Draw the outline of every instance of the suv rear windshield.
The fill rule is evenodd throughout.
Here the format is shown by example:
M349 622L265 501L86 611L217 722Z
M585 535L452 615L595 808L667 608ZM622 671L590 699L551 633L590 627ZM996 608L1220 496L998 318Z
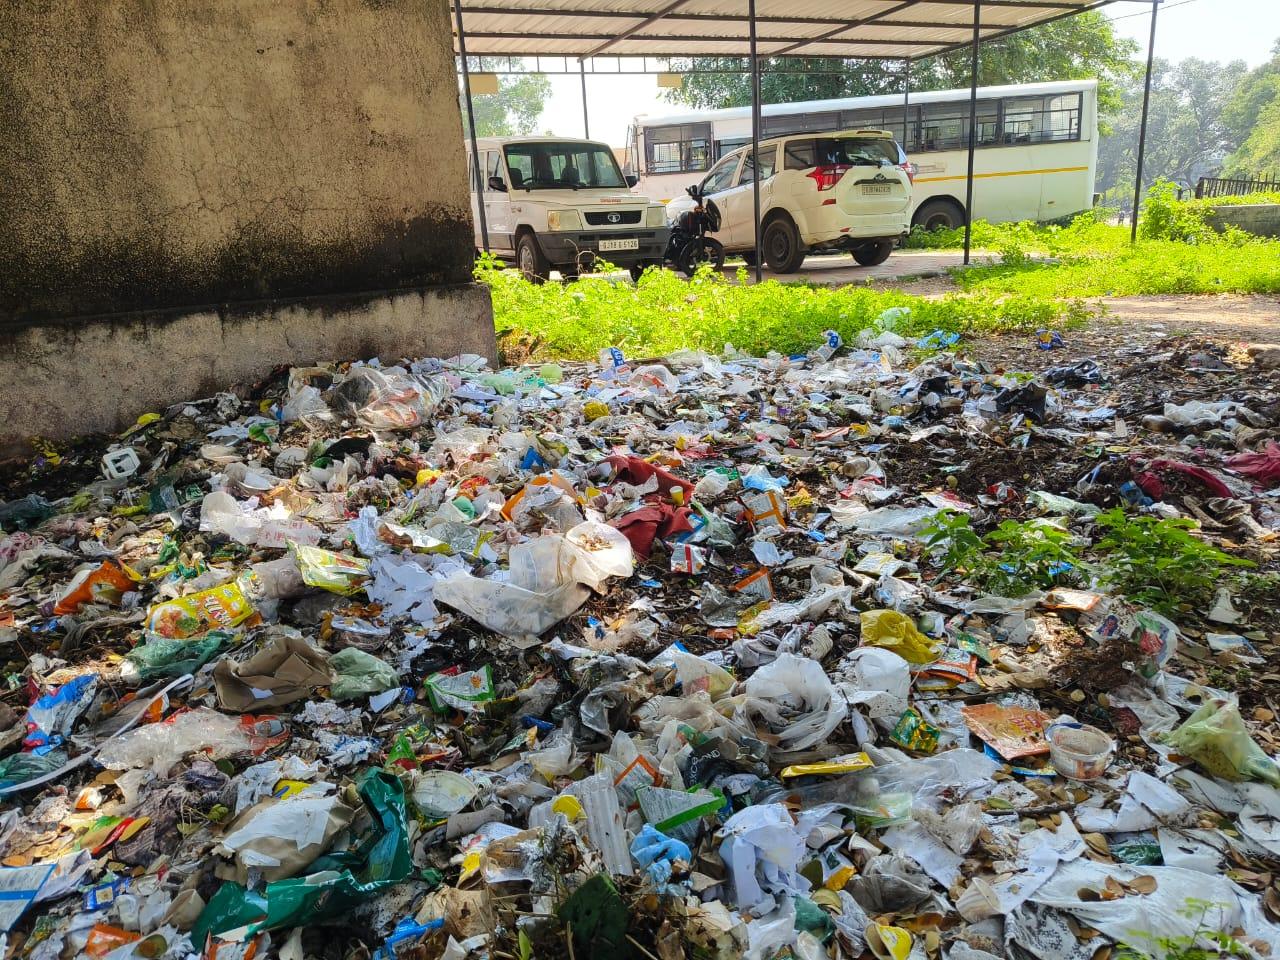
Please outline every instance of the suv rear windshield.
M626 188L626 184L612 153L606 147L578 142L533 142L509 144L504 147L512 182L509 187L516 189Z
M848 137L820 137L799 139L788 141L785 147L785 170L803 170L822 165L895 165L904 161L897 143L891 139L852 136Z

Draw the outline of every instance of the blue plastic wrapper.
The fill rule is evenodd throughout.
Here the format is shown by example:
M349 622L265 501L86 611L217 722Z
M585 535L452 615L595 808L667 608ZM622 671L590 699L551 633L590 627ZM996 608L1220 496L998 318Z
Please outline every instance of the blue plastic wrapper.
M76 720L87 710L92 701L100 675L95 673L82 675L41 696L29 707L26 717L29 732L24 740L24 745L37 755L43 755L63 743L65 736L71 733Z

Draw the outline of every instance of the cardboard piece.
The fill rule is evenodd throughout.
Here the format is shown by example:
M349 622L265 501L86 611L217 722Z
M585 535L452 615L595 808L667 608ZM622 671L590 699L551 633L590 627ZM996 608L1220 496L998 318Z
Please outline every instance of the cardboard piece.
M241 664L235 664L229 659L222 659L214 669L214 679L219 705L223 710L244 713L282 706L307 698L314 688L331 684L333 677L327 654L309 645L301 636L288 635L272 637L260 652Z

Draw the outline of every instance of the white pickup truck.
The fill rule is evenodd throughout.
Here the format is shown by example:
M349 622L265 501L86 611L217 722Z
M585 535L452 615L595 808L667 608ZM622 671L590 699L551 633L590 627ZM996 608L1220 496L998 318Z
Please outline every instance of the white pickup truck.
M484 184L483 202L491 251L502 259L514 262L528 280L541 283L556 269L567 281L590 269L598 259L629 269L636 278L646 266L662 264L670 233L664 206L632 192L636 178L624 177L609 146L599 142L553 137L479 138L477 144ZM471 172L471 195L477 247L481 244L475 176Z

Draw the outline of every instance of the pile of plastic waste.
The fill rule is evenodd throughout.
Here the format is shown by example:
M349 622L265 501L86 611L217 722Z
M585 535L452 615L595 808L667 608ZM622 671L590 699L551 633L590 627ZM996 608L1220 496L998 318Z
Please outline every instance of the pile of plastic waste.
M1280 768L1275 761L1276 545L1280 522L1277 414L1244 396L1215 405L1167 403L1145 424L1104 404L1105 362L1055 366L1034 377L1001 373L954 353L953 337L912 345L888 331L845 346L835 334L806 357L683 354L640 364L607 350L598 362L491 371L476 357L293 369L264 383L147 415L109 444L44 457L9 480L0 515L0 639L7 662L0 722L0 915L7 957L320 958L907 958L1087 960L1108 956L1280 956ZM1160 533L1176 520L1192 545L1149 570L1123 566L1102 528ZM1013 456L1040 458L1052 490L973 466ZM1221 564L1200 598L1159 592L1195 563Z

